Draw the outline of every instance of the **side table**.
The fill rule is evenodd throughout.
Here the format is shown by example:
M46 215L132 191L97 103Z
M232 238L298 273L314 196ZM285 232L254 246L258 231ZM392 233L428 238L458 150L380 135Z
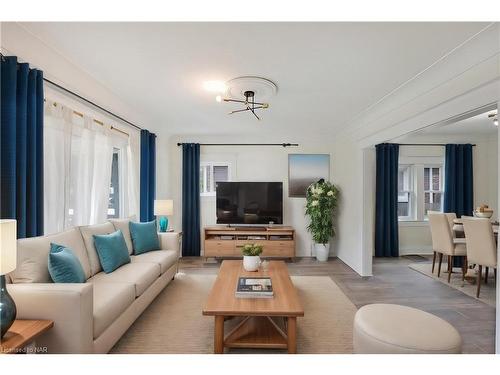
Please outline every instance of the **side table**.
M47 348L37 348L35 342L36 338L53 327L54 323L50 320L26 320L16 319L10 328L1 340L0 343L0 354L40 353L47 353Z

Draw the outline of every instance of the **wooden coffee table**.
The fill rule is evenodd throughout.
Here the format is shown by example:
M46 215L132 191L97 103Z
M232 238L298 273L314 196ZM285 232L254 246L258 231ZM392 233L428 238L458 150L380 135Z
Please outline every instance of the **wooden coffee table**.
M296 353L296 333L297 317L304 316L304 311L294 286L289 276L285 261L270 261L267 271L248 272L243 269L242 260L224 260L221 265L219 273L203 310L203 315L215 316L214 343L214 353L223 353L225 348L268 348L287 349L289 353ZM271 277L274 293L274 298L236 298L235 293L238 277ZM224 321L233 317L242 317L240 322L228 333L224 335Z

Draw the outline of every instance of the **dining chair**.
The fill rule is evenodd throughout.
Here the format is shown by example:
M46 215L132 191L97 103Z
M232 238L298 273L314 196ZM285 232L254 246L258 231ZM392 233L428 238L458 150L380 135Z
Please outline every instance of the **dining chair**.
M452 236L455 237L455 233L453 230L454 225L454 221L457 217L455 213L445 213L446 216L448 220L451 230ZM437 257L437 252L433 250L433 256L432 271L430 272L434 273L436 257ZM442 212L440 211L436 211L428 210L426 215L437 214L442 214Z
M450 218L453 215L447 215L443 213L435 212L428 212L432 240L433 250L439 256L438 273L438 278L440 275L443 255L447 255L448 269L448 283L450 282L453 265L453 259L457 256L465 258L462 264L462 278L465 279L465 275L467 268L467 252L465 239L453 238L452 229ZM434 255L432 272L434 271L435 259Z
M480 293L483 265L485 268L485 284L487 283L488 273L488 269L493 267L495 276L495 282L497 277L497 251L495 237L490 220L485 218L481 218L465 217L463 221L465 235L467 246L467 255L470 262L478 265L476 297L479 298Z

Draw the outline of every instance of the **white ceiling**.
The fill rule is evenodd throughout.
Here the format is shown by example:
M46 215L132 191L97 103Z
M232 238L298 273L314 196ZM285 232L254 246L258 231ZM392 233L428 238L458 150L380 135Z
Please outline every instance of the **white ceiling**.
M155 119L154 131L175 134L285 134L287 139L305 133L317 135L333 135L360 111L366 108L429 66L441 57L486 26L482 23L21 23L24 27L102 83L123 100ZM226 115L232 105L216 103L213 95L201 89L205 80L226 80L243 75L258 75L273 80L279 87L278 95L270 101L270 109L262 113L262 121L258 122L248 113Z
M464 119L460 121L441 126L437 125L422 130L421 133L427 135L444 136L451 135L468 136L472 137L477 136L497 136L498 132L498 127L494 125L492 119L488 117L489 114L497 112L495 111L488 111L488 112Z

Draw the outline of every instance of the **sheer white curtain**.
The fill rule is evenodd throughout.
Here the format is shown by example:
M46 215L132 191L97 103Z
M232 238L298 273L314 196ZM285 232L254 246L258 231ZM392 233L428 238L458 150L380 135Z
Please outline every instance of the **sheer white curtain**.
M120 180L123 187L122 204L121 210L122 214L121 217L129 217L137 214L139 209L138 204L139 196L138 191L139 175L139 171L137 167L139 163L138 159L139 155L140 147L139 143L140 139L138 135L131 131L130 134L126 139L126 143L123 143L123 137L121 140L121 173Z
M109 196L113 148L109 134L110 130L109 126L96 124L91 117L84 116L81 120L73 123L70 170L69 209L68 215L72 226L100 223L106 221Z
M68 108L56 104L46 99L44 116L44 217L45 234L61 231L67 227L67 216L69 195L65 193L69 190L69 175L70 167L72 120L73 112Z
M119 149L120 161L119 169L121 192L121 216L126 217L137 213L137 187L138 179L137 162L135 153L137 137L124 135L111 129L112 121L103 121L104 125L97 124L89 115L80 116L74 113L73 109L46 99L45 113L44 152L44 190L45 234L58 232L73 226L100 223L106 221L108 210L113 152Z

